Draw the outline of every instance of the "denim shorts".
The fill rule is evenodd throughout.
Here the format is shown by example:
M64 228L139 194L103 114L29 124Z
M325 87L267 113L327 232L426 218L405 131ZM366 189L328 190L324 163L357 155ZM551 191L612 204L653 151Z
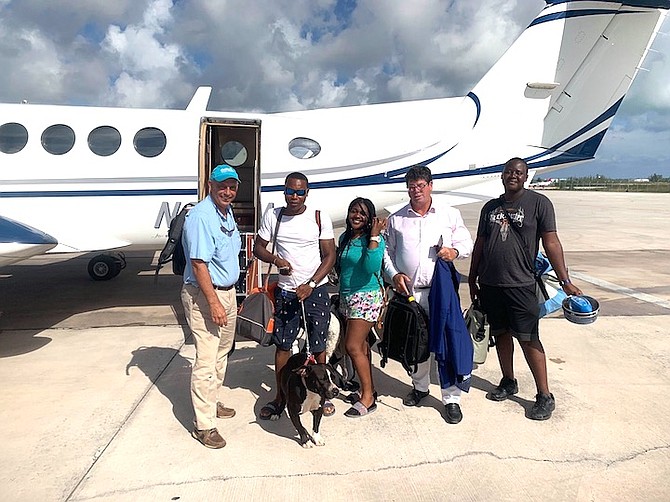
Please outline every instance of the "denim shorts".
M289 351L298 335L302 324L302 306L294 291L289 291L277 288L275 292L275 309L274 313L275 325L272 341L280 350ZM324 351L326 347L326 340L330 319L330 300L326 284L315 288L309 297L304 300L306 318L306 327L309 343L309 351L316 354Z
M362 319L369 322L376 323L379 317L383 306L383 295L381 289L377 289L372 291L365 291L342 295L341 297L340 310L347 319Z

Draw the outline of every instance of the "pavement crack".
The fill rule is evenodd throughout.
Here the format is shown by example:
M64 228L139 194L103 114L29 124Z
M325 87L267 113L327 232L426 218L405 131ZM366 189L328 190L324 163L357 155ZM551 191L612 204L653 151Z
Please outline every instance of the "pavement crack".
M96 451L92 462L88 468L79 479L68 495L65 499L66 502L74 499L74 495L86 479L103 455L125 426L128 421L133 415L149 393L156 385L156 383L161 377L181 350L190 336L179 346L164 366L150 382L145 391L139 398L131 408L116 430L111 436L107 442ZM122 490L117 493L123 493Z
M171 323L157 323L157 324L141 322L131 322L129 323L109 324L109 323L97 325L87 325L83 327L65 326L37 326L21 328L5 329L0 330L0 333L11 331L13 333L33 333L36 331L42 332L51 331L88 331L92 329L113 328L143 327L152 328L165 328L169 327L182 326L179 322Z
M609 460L596 457L588 457L559 459L539 458L524 456L502 456L489 451L471 451L445 458L397 465L390 465L372 468L353 470L344 472L334 471L323 471L304 473L274 474L266 475L222 475L203 477L198 479L161 483L153 483L138 487L131 487L93 495L86 497L69 497L68 500L77 501L84 501L142 492L150 488L188 486L205 482L253 481L258 479L269 480L275 479L279 480L328 476L345 477L355 474L372 474L452 463L459 460L475 457L488 457L501 461L522 461L563 465L589 463L603 466L608 469L613 466L630 461L653 452L669 450L670 445L662 445L635 452Z

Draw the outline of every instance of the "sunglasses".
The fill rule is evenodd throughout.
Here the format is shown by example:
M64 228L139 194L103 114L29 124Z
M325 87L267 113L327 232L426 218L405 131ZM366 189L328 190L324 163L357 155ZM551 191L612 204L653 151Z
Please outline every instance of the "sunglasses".
M231 229L224 228L223 224L220 228L220 229L226 236L231 237L235 232L235 228Z
M306 189L294 189L286 187L284 191L284 194L288 196L296 195L300 197L302 197L306 195L307 191Z

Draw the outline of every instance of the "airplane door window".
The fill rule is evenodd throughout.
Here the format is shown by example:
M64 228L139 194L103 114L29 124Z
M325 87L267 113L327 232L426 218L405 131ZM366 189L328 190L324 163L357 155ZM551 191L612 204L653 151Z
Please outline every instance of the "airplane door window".
M16 123L4 123L0 128L0 151L7 154L16 153L20 151L26 146L28 139L28 133L26 129L23 125Z
M145 157L155 157L161 154L164 150L166 146L166 136L160 129L152 127L146 127L137 132L134 138L134 147L139 154Z
M110 126L100 126L91 131L88 137L88 144L91 151L100 156L108 156L114 154L119 149L121 142L121 136L118 130Z
M41 141L43 146L46 151L54 155L61 155L70 151L74 145L75 139L75 133L69 126L61 124L57 124L49 127L42 133Z
M247 160L248 156L247 150L242 143L233 140L225 143L221 148L221 153L223 161L229 165L234 167L241 166Z

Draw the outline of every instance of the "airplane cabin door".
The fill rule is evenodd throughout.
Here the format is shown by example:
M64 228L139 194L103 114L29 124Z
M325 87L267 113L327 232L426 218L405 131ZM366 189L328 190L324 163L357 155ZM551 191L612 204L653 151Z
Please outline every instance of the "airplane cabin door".
M240 256L241 277L237 287L238 294L247 294L258 282L258 277L248 277L247 271L253 258L253 242L260 223L261 214L260 201L260 120L230 120L215 118L204 118L201 120L199 169L198 176L198 195L199 201L208 195L208 181L212 169L222 163L228 164L236 169L241 180L236 198L232 205L236 221L242 237L242 250Z

